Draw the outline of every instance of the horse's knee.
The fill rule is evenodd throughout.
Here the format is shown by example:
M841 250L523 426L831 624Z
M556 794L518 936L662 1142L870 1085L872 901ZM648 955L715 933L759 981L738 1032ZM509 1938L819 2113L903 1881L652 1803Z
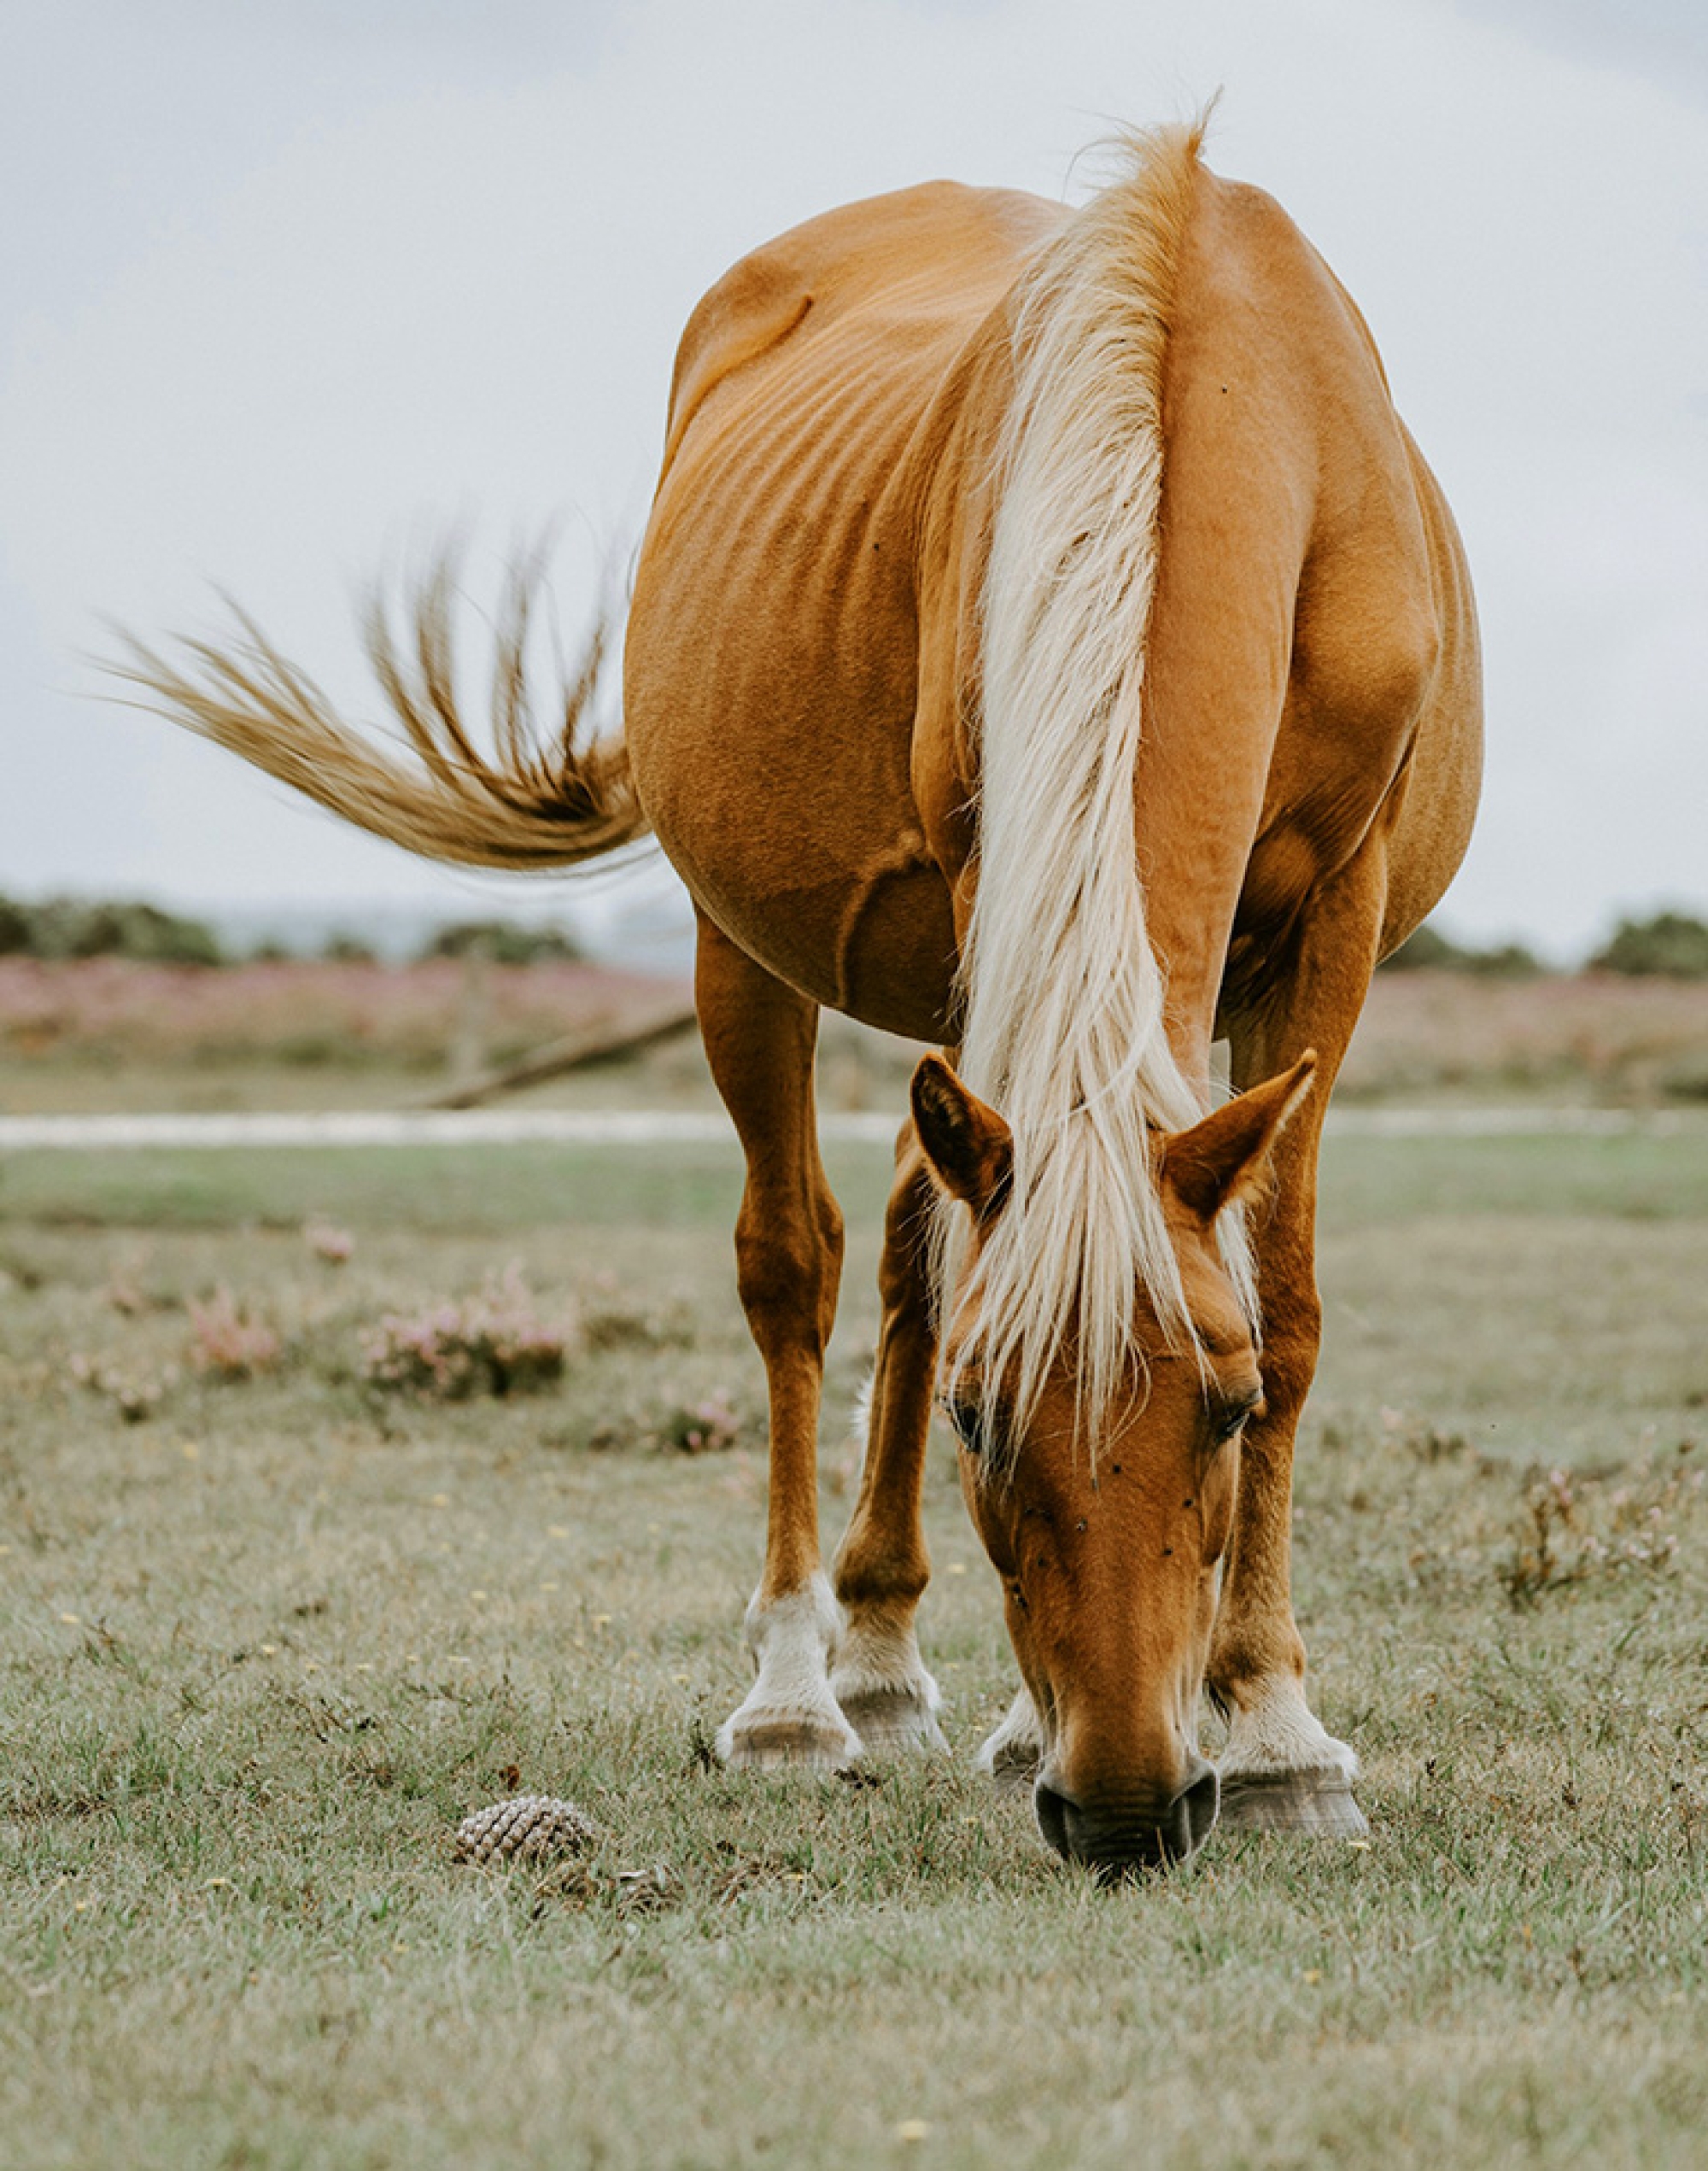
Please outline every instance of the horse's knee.
M839 1281L843 1247L843 1218L833 1200L806 1219L781 1216L745 1208L737 1226L735 1241L738 1292L745 1312L757 1335L780 1327L797 1327L808 1321L819 1341L828 1339Z
M928 1261L934 1194L924 1177L911 1173L897 1185L886 1210L878 1275L880 1297L887 1313L928 1303Z
M742 1307L751 1320L800 1309L804 1296L810 1303L823 1275L823 1259L816 1246L763 1237L737 1238L737 1287Z
M815 1214L820 1245L833 1273L839 1271L845 1249L845 1219L834 1196L827 1190L821 1192L815 1201Z
M1272 1423L1296 1416L1303 1407L1314 1378L1321 1344L1322 1310L1319 1296L1313 1287L1292 1296L1266 1319L1261 1366L1267 1417Z

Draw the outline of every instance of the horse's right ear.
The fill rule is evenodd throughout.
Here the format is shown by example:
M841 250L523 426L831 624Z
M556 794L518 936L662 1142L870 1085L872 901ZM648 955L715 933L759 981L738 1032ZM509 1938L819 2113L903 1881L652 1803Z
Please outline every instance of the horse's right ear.
M970 1091L943 1057L927 1054L917 1065L911 1084L911 1105L917 1133L932 1172L940 1187L967 1203L981 1217L1000 1203L1008 1190L1012 1171L1012 1133L1003 1118Z
M1162 1142L1161 1178L1182 1203L1208 1226L1225 1208L1251 1197L1261 1185L1272 1150L1285 1125L1310 1091L1319 1057L1312 1049L1288 1071L1237 1097L1190 1128L1171 1134Z

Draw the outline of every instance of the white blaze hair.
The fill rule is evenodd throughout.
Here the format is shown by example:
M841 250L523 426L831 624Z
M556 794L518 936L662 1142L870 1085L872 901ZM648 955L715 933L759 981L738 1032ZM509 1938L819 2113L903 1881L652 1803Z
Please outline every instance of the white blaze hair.
M1081 1419L1095 1425L1132 1373L1137 1300L1147 1293L1171 1342L1193 1347L1177 1260L1164 1220L1148 1126L1184 1127L1207 1111L1165 1037L1163 980L1149 942L1135 846L1135 768L1142 728L1146 641L1156 577L1163 459L1161 384L1178 252L1190 208L1202 128L1174 128L1133 140L1130 170L1079 212L1025 272L1015 300L1014 395L999 454L997 506L983 597L982 706L977 884L962 965L962 1075L1006 1117L1014 1132L1013 1185L962 1293L956 1362L1004 1385L1004 1431L1016 1445L1049 1369L1073 1331ZM1224 1229L1223 1254L1255 1320L1255 1283L1242 1229Z

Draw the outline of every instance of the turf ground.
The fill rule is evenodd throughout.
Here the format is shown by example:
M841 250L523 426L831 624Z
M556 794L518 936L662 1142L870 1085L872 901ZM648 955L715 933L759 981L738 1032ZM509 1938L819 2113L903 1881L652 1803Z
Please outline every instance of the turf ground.
M9 2168L781 2165L1699 2165L1708 2150L1708 1503L1695 1473L1708 1456L1708 1127L1662 1138L1337 1141L1324 1187L1327 1352L1301 1457L1297 1589L1321 1712L1365 1757L1368 1846L1216 1836L1187 1871L1108 1893L1044 1852L1023 1801L991 1796L968 1760L1013 1688L994 1588L940 1450L927 1491L935 1572L922 1637L947 1695L953 1760L834 1781L734 1778L710 1765L706 1741L746 1686L737 1622L757 1565L764 1483L760 1384L727 1264L737 1167L722 1150L17 1156L0 1168L0 2160ZM547 1310L565 1289L580 1301L585 1341L555 1392L441 1406L378 1396L360 1380L360 1336L384 1314L465 1294L513 1259ZM839 1433L869 1345L882 1152L847 1147L834 1158L852 1240L827 1420L824 1514L834 1536L854 1474ZM519 1788L574 1796L601 1834L583 1861L493 1874L456 1865L450 1835L465 1811ZM196 1372L187 1304L224 1285L280 1339L277 1364L242 1382ZM705 1405L728 1409L734 1444L694 1455L670 1444ZM318 1214L354 1237L347 1264L317 1257L300 1232Z

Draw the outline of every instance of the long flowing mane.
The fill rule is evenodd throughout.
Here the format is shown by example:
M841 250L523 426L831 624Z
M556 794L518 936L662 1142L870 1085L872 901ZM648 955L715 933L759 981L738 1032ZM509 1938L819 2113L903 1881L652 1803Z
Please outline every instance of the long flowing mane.
M1014 1174L1008 1204L991 1226L967 1290L958 1361L1003 1384L1003 1431L1017 1441L1050 1365L1072 1337L1082 1412L1093 1418L1110 1407L1132 1361L1136 1302L1146 1292L1171 1343L1194 1344L1153 1164L1150 1125L1176 1129L1207 1112L1164 1034L1164 980L1149 942L1135 848L1134 779L1143 718L1146 641L1157 576L1163 468L1162 380L1178 262L1196 182L1202 123L1130 138L1126 168L1044 246L1025 272L1014 306L1015 387L998 454L997 504L984 592L977 883L962 970L962 1071L968 1083L1003 1113L1015 1133ZM1241 1230L1223 1240L1236 1285L1255 1315L1255 1279Z

